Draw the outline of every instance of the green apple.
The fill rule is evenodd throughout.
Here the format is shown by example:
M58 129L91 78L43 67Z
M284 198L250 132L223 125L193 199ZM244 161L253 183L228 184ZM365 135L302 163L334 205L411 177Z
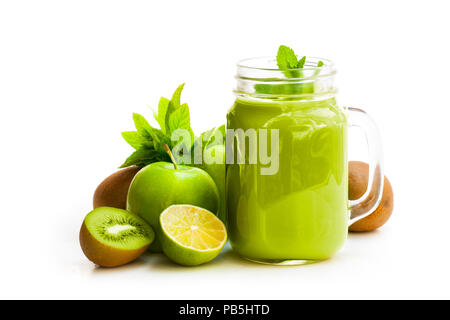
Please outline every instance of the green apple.
M170 206L176 204L185 204L197 206L208 210L217 214L219 207L219 195L217 187L214 181L210 175L202 169L198 168L181 165L175 166L171 163L165 162L157 162L149 165L140 170L135 176L131 183L127 198L127 210L140 216L150 224L158 236L150 247L150 251L161 252L160 242L158 238L161 232L159 218L161 213Z
M219 192L220 200L219 208L217 216L226 224L226 210L225 187L225 170L226 172L225 159L226 155L225 150L225 146L221 144L222 145L215 145L206 147L204 151L204 156L202 168L213 178L215 182Z

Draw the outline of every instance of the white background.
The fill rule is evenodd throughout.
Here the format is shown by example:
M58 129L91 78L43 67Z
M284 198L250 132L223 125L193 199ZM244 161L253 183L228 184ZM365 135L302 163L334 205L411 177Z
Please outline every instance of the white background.
M24 1L0 1L0 127L1 147L0 298L143 298L147 299L248 298L283 299L314 298L450 298L450 219L448 182L450 113L449 91L450 53L448 38L450 23L448 1L262 1ZM198 133L224 122L226 112L233 100L235 62L242 58L275 54L279 44L292 45L299 53L330 58L337 63L340 103L365 108L378 123L384 142L386 174L392 182L395 195L395 210L389 223L377 232L350 236L346 246L331 260L318 264L300 267L272 267L245 262L226 250L213 262L197 268L180 267L159 256L147 256L128 266L109 270L97 268L83 256L78 243L78 231L84 216L92 209L92 196L97 184L116 169L131 151L119 134L132 128L132 111L151 117L149 106L155 107L161 95L169 97L180 83L186 82L182 100L190 104L193 129Z

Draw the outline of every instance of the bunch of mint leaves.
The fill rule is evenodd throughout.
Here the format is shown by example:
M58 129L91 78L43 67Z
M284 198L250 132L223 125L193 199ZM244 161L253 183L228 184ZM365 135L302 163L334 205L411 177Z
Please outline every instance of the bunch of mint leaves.
M304 76L302 70L306 62L306 55L299 59L298 58L293 49L287 46L281 45L279 47L276 59L278 68L283 71L283 74L288 78L303 78ZM291 94L314 93L314 85L310 82L305 83L272 84L256 84L255 89L256 93L267 94ZM318 61L317 67L321 67L325 64L321 61Z
M179 142L171 140L171 136L174 131L178 129L183 129L188 131L191 136L191 141L190 145L185 146L187 150L191 150L191 155L196 145L201 144L202 150L214 142L214 134L218 131L225 137L225 126L214 128L203 133L199 137L195 137L190 124L190 114L188 105L185 103L181 104L181 94L185 84L181 84L175 91L170 100L166 98L162 97L158 104L158 111L153 113L155 119L161 128L153 128L146 119L141 114L133 113L133 120L137 131L130 131L122 132L122 136L127 143L135 150L119 168L123 168L135 165L142 167L154 162L163 161L171 162L170 158L164 148L165 143L171 149Z

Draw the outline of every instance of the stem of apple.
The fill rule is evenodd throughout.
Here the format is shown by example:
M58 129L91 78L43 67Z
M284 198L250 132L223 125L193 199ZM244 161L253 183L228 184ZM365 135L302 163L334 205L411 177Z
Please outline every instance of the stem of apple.
M167 144L164 144L164 148L165 150L168 154L169 155L174 166L174 169L177 170L178 168L177 164L176 163L175 159L170 149Z

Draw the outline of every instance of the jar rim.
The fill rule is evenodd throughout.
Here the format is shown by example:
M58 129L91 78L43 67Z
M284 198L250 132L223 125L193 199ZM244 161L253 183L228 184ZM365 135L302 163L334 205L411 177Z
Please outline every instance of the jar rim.
M235 77L238 82L234 91L237 94L243 94L258 97L301 97L318 97L336 93L334 82L336 71L334 64L331 60L315 57L307 57L305 63L304 68L288 69L279 69L277 64L276 57L271 56L267 57L250 58L241 60L237 63L237 73ZM319 61L323 61L323 65L319 66Z
M276 61L276 57L272 56L262 56L260 57L247 58L239 60L236 64L238 70L247 70L250 72L254 71L273 72L282 72L299 70L306 71L312 71L315 77L331 76L336 74L335 63L329 59L311 56L307 56L305 65L302 69L297 68L283 69L278 68ZM319 61L323 61L323 66L319 67L317 65ZM292 78L289 80L301 79L305 79L305 77L301 78ZM266 66L263 65L265 62Z

